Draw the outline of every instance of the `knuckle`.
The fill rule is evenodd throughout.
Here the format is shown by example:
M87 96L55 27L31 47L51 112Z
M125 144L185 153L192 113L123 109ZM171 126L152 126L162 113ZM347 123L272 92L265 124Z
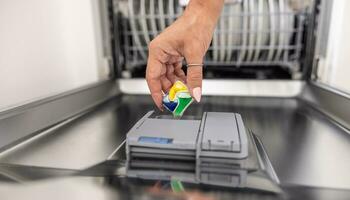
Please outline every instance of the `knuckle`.
M157 40L155 39L151 41L148 46L148 49L151 51L157 48L158 44Z
M201 70L196 70L194 71L189 71L188 75L190 77L188 78L195 79L202 79L202 74Z
M151 41L148 46L149 54L151 56L156 59L162 63L165 63L168 59L168 55L162 50L161 46L162 46L161 42L158 41L160 40L155 39Z
M162 63L167 63L168 57L168 55L163 52L159 52L159 54L157 54L157 59Z
M199 73L192 73L188 74L188 82L190 85L194 85L197 86L201 85L202 78L202 74L198 72Z
M158 70L151 67L146 73L146 78L150 79L154 79L158 76L157 75L161 73L161 70L159 73Z
M167 69L167 73L170 74L174 73L174 68L170 66L168 66Z
M188 76L188 81L190 84L193 83L198 83L202 81L202 78L198 76L199 77L193 76L189 77Z
M145 78L148 83L151 79L150 75L147 69Z

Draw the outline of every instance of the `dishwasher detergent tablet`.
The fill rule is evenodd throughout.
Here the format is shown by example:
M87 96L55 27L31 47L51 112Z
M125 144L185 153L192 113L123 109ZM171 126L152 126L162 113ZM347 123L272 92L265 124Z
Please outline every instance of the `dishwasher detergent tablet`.
M193 98L192 98L186 85L180 81L176 81L169 91L169 93L164 96L163 99L163 106L168 110L173 113L174 117L181 117L185 111L193 101Z

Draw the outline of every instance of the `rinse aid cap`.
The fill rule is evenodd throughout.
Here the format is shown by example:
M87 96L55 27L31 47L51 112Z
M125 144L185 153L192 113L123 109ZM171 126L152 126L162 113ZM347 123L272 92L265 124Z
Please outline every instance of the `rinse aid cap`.
M193 99L190 94L188 88L184 83L180 81L176 81L169 91L163 98L163 106L168 110L173 113L174 117L181 117L185 111L193 101Z

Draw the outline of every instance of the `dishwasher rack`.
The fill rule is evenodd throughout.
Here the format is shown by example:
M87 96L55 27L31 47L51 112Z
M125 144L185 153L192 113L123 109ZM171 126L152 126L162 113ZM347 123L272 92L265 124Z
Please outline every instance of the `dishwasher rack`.
M307 15L307 9L296 9L290 6L289 0L243 0L236 3L225 3L221 16L218 22L209 48L204 61L206 66L218 67L222 66L235 67L239 67L250 66L255 67L278 66L286 68L292 71L300 71L301 53L303 46L303 41L305 22ZM121 50L126 69L133 69L134 67L145 66L147 62L148 46L149 42L181 15L185 8L179 4L179 0L122 0L117 3L117 9L121 14L119 21L121 28L120 32L122 41Z

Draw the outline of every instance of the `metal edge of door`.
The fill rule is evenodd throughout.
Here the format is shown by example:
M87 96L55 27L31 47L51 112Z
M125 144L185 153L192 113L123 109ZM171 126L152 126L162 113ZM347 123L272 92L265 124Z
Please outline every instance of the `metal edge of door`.
M116 49L116 35L115 33L116 25L114 22L115 18L113 8L113 0L92 0L93 14L93 22L95 26L95 32L97 39L101 41L96 43L97 52L101 60L98 62L101 64L100 69L100 76L104 76L104 71L103 66L107 66L109 71L108 72L108 78L115 78L116 72L116 68L117 58L115 53Z
M52 126L66 121L88 111L106 101L119 94L120 92L118 85L114 80L107 80L92 84L63 93L13 107L6 110L0 111L0 153L28 139L37 135L42 131Z
M307 23L306 33L305 40L305 50L304 55L305 53L305 57L303 60L302 66L303 66L302 70L303 80L309 80L311 77L313 70L315 60L316 44L318 36L317 35L317 31L319 27L318 19L321 17L318 11L319 11L320 6L324 0L312 0L311 6L309 8L309 14L306 19Z
M301 93L297 98L305 102L323 114L328 118L336 125L345 131L350 134L350 114L349 110L350 106L350 94L348 94L324 84L314 82L310 82L306 84Z
M323 1L318 0L315 5L314 12L319 14L315 14L314 19L314 33L310 34L313 39L313 47L309 49L313 49L313 54L309 54L309 61L308 65L310 66L308 77L309 78L314 81L318 78L318 70L323 64L327 56L328 43L331 23L332 14L333 0L321 0Z

